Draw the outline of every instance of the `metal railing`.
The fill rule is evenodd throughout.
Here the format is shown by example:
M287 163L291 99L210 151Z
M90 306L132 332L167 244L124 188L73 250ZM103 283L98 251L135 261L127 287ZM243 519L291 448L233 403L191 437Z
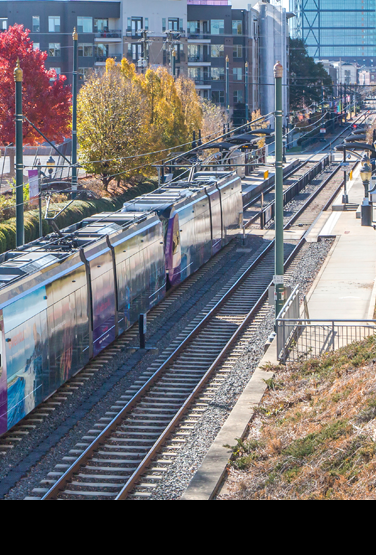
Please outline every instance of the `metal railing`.
M121 53L107 53L109 54L97 55L95 57L96 62L106 62L107 59L112 58L117 58L115 59L120 60L123 58L123 54Z
M107 38L111 39L116 38L122 38L122 31L120 30L105 30L107 31L102 31L98 32L98 30L95 34L95 38L102 38L106 39Z
M300 295L298 287L296 287L279 315L277 322L277 349L279 360L285 360L286 356L286 351L291 342L295 337L296 322L300 317Z
M315 320L295 318L287 318L281 314L277 321L277 337L278 359L282 362L286 362L287 358L291 362L304 360L319 357L329 352L335 351L352 343L361 341L371 336L376 336L376 320L365 321L363 320ZM291 306L287 312L287 316L296 309Z

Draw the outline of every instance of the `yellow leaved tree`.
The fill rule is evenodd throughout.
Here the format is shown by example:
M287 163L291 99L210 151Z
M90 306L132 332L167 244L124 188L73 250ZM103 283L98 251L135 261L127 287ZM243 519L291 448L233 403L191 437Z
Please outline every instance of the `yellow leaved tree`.
M134 157L147 151L151 146L148 141L149 135L148 131L149 125L147 101L139 84L136 80L125 79L117 67L109 62L106 68L106 72L101 76L94 76L81 88L78 98L78 127L79 157L80 161L87 171L99 175L107 191L111 180L116 179L119 183L122 178L142 172L143 160Z

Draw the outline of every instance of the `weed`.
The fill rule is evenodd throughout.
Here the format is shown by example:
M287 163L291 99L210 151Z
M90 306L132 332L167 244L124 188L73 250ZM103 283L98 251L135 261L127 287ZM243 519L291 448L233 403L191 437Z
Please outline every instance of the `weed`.
M265 384L266 384L269 391L271 390L273 391L280 390L282 389L284 384L280 383L279 382L278 384L274 378L270 378L272 379L263 380Z

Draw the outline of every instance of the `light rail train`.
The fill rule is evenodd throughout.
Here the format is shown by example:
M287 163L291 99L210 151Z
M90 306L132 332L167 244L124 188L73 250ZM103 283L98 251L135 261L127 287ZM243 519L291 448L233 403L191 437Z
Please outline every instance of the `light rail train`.
M0 256L0 435L9 430L97 355L150 309L163 299L168 289L179 284L198 269L230 241L242 224L243 209L241 180L234 172L198 172L191 183L182 181L167 185L150 194L139 197L125 204L121 212L98 214L70 227Z

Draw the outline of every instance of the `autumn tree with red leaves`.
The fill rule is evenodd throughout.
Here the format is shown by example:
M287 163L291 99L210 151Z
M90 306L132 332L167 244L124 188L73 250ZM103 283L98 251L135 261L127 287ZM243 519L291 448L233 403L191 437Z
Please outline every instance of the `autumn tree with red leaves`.
M29 37L30 30L24 30L23 25L15 25L4 32L0 33L0 144L6 145L15 144L15 92L14 71L18 57L23 71L23 114L27 118L42 131L49 140L59 142L71 134L71 92L70 87L65 84L66 76L57 76L55 70L49 70L45 67L46 53L33 49L33 43ZM32 126L25 121L23 127L24 144L35 145L45 141Z

